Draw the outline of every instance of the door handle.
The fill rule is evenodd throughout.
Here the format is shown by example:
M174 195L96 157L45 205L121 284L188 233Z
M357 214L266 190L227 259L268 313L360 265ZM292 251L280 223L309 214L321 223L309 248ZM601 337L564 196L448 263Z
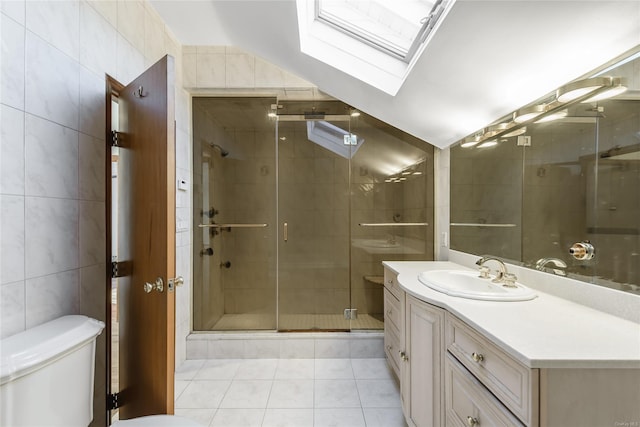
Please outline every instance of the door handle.
M287 242L288 240L288 223L286 222L284 222L283 227L283 236L284 242Z
M144 290L146 293L150 293L154 290L158 291L159 292L163 292L164 288L164 283L162 278L158 277L153 283L146 282L144 285Z

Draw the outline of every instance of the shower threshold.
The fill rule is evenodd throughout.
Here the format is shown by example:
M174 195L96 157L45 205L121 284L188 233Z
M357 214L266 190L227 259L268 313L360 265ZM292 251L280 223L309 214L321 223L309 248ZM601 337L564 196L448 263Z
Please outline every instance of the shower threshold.
M222 359L249 358L253 359L304 358L384 358L384 333L380 330L352 330L348 332L321 332L314 330L302 332L288 332L271 330L253 331L205 331L193 332L187 336L186 345L186 359Z
M284 332L312 332L331 331L329 332L356 330L382 330L384 326L382 315L360 314L357 319L346 321L342 314L282 314L279 319L278 330ZM225 314L212 326L211 331L243 331L272 330L276 329L273 316L264 314Z

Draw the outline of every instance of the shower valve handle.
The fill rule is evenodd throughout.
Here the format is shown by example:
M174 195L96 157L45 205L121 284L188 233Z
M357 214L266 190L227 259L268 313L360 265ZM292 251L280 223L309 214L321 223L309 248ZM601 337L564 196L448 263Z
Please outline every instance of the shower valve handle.
M201 249L200 255L203 256L213 256L214 252L213 248L210 247L202 250Z

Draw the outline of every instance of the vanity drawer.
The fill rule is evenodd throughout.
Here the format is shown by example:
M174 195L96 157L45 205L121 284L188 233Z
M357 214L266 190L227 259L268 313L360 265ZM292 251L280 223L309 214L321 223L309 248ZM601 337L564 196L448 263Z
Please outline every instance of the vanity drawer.
M524 366L502 350L455 317L448 313L446 322L445 335L447 349L482 383L503 403L517 416L528 425L533 425L537 424L538 400L538 370Z
M384 340L384 345L385 353L391 367L394 371L397 377L400 378L400 358L399 354L400 350L400 341L398 335L394 329L395 328L387 328L385 325Z
M399 285L397 281L397 274L385 267L384 272L384 287L390 291L399 301L403 292Z
M446 425L462 427L475 426L503 427L522 426L524 425L503 405L470 373L448 352L445 362L445 401Z
M384 317L385 325L389 324L396 329L395 331L398 336L401 325L401 307L400 302L390 291L385 288L384 293Z

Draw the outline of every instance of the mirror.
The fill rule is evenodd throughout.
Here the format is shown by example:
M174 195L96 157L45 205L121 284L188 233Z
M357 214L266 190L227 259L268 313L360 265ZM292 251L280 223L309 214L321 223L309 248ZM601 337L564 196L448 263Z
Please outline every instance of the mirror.
M532 268L626 291L640 293L640 46L633 52L579 81L571 83L466 138L451 149L451 248L468 253L493 255ZM558 95L594 81L606 81L607 87L587 89L573 101L559 102ZM593 96L622 85L628 89L609 98L594 101ZM574 244L593 245L596 255L580 257ZM519 123L514 120L519 113L534 113Z

